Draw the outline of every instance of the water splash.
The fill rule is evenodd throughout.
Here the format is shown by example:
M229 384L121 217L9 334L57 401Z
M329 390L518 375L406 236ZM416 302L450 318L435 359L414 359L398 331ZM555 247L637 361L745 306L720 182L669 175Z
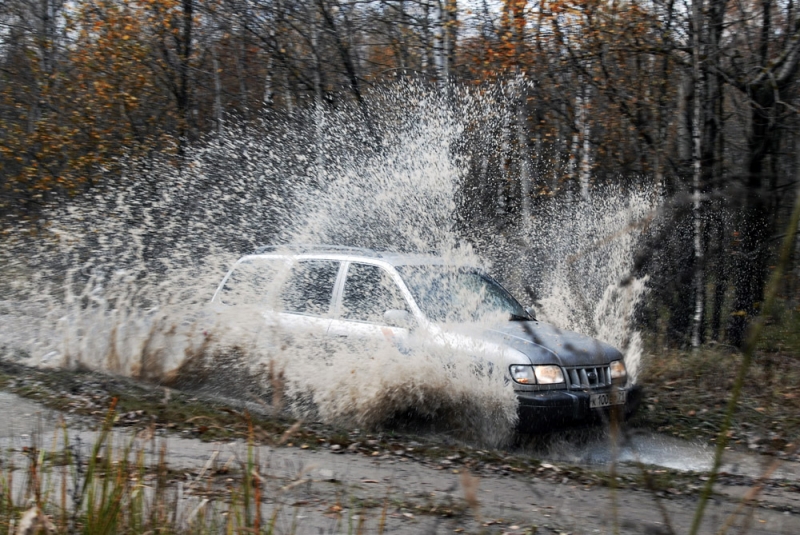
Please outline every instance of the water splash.
M580 202L548 204L538 212L526 235L529 249L534 252L535 263L541 278L534 295L538 298L536 310L543 319L565 329L592 335L622 350L630 374L635 380L639 371L643 349L641 335L635 328L634 314L647 290L647 277L634 278L634 261L639 241L653 230L661 195L649 190L622 191L609 187Z
M328 347L322 352L314 341L300 340L286 347L279 326L266 326L258 311L223 312L209 310L208 303L225 271L237 257L262 243L330 243L411 252L433 252L454 264L486 265L522 297L529 287L538 299L538 316L563 328L593 334L626 350L628 364L634 377L642 346L631 319L646 282L629 278L635 246L642 231L633 224L657 204L654 194L609 192L586 201L568 202L561 197L542 204L531 223L463 234L463 223L480 219L464 188L477 155L499 151L497 130L510 122L502 100L485 91L458 89L445 98L438 91L412 84L374 91L368 98L373 114L367 127L360 108L344 106L334 111L311 110L266 118L261 128L230 126L222 136L188 152L181 173L167 155L145 162L128 162L125 173L87 198L48 211L48 224L33 236L23 231L8 237L0 263L8 275L0 291L0 353L38 366L87 367L176 385L201 378L223 391L269 399L279 388L294 414L347 425L380 426L409 411L461 430L463 435L491 444L504 440L516 418L516 399L497 375L475 374L468 361L452 366L452 355L430 345L410 356L384 347ZM504 176L485 174L485 180L506 180Z

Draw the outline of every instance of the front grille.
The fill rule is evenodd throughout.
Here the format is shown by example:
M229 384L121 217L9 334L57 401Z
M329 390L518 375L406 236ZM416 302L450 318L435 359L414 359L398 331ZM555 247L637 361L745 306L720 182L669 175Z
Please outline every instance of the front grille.
M600 366L598 367L581 367L565 368L566 375L565 379L569 389L594 389L607 387L611 385L611 379L609 366Z

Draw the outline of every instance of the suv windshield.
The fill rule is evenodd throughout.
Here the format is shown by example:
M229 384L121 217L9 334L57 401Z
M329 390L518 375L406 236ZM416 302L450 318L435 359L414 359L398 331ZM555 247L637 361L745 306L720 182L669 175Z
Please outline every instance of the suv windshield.
M503 315L512 320L530 320L530 316L518 302L498 283L491 278L473 269L436 265L407 265L396 267L415 299L422 312L431 320L437 322L469 322L478 321L487 316L496 315Z

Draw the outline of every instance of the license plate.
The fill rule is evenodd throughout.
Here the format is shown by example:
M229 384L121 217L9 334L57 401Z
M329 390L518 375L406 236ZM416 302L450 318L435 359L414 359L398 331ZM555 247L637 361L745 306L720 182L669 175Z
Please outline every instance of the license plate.
M616 390L608 393L596 394L590 396L590 408L600 408L615 405L621 405L626 403L626 390Z

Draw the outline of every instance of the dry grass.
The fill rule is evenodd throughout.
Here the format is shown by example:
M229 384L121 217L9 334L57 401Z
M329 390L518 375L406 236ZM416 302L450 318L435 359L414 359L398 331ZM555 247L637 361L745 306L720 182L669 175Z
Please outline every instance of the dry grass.
M59 448L55 437L49 451L34 445L24 448L25 466L15 466L9 459L0 463L0 535L32 535L36 533L133 534L173 533L178 534L232 533L273 534L283 506L279 494L293 484L272 491L273 505L266 509L267 474L255 447L255 430L248 418L249 435L246 458L219 468L214 455L188 484L179 486L169 466L166 447L161 443L155 463L147 460L147 449L155 444L152 433L141 432L121 447L115 446L111 432L117 414L115 398L109 407L102 427L88 455L69 444L65 423L57 432L64 435ZM361 533L365 528L365 516L361 514L357 522L342 515L337 533ZM302 531L295 521L289 533ZM298 426L292 426L284 436L289 438ZM382 533L385 522L380 520L377 532Z
M641 382L645 387L646 397L640 412L633 421L634 425L672 434L681 438L698 437L714 442L721 427L730 393L734 385L737 370L741 367L742 355L718 346L695 352L667 351L647 357L648 364L641 375ZM749 368L743 386L730 435L733 442L766 453L778 453L784 450L794 437L800 435L800 394L796 392L800 379L800 356L786 353L761 353L757 354Z

